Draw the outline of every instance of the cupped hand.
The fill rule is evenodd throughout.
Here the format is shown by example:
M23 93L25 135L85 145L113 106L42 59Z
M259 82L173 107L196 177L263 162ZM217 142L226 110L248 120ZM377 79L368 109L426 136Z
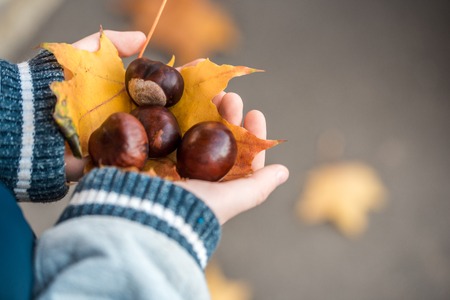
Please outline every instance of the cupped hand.
M193 193L205 202L213 211L222 224L241 213L257 206L265 201L274 190L289 178L289 170L283 165L273 165L265 166L265 152L263 151L256 156L252 164L253 173L247 177L225 182L210 182L198 180L188 180L174 183ZM217 107L220 114L229 122L235 125L242 126L258 137L264 139L266 138L266 123L264 115L260 112L255 110L251 111L243 118L243 103L241 97L234 93L228 93L222 92L212 100ZM144 33L135 31L127 32L105 30L103 31L116 47L121 57L127 57L138 53L144 45L146 37ZM68 181L76 181L83 176L83 172L86 161L74 158L67 146L66 149L66 173ZM99 44L99 33L95 33L74 43L74 47L92 52L98 50ZM185 65L181 68L197 64L202 58Z
M289 171L285 166L277 164L273 165L265 166L265 152L263 151L256 156L252 164L253 174L247 177L224 182L210 182L193 179L174 183L191 192L204 201L213 211L221 224L222 224L241 213L262 204L276 188L287 180L289 176ZM213 101L216 105L220 114L229 122L235 125L241 125L256 136L263 139L266 139L266 121L264 116L260 111L254 110L247 113L243 121L243 103L241 97L234 93L225 93L223 92L215 97Z

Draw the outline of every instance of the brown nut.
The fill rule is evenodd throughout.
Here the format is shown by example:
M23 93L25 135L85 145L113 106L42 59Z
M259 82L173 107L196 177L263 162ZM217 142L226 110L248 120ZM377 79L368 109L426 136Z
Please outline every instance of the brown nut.
M184 81L180 73L174 68L160 62L141 57L131 62L127 68L125 78L126 89L130 97L139 105L157 105L169 107L174 105L180 100L184 89Z
M148 147L148 140L147 135L143 126L138 119L130 114L122 112L118 112L113 114L107 118L101 126L92 133L89 139L88 146L89 153L94 164L98 166L105 165L109 165L126 168L131 167L142 169L147 159Z
M141 106L132 111L131 114L135 116L143 125L146 131L149 143L149 149L148 156L151 158L158 158L163 157L173 152L178 146L181 140L181 131L176 118L167 107L151 105L153 106Z
M234 164L237 156L237 144L233 134L225 125L219 122L211 121L196 124L187 131L183 137L180 145L177 151L177 170L182 178L186 178L197 179L209 181L218 181L227 174Z

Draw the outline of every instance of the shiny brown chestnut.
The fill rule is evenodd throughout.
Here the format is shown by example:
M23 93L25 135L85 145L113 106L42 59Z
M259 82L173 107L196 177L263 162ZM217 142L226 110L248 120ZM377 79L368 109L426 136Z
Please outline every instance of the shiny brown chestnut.
M197 179L209 181L217 181L224 177L234 165L237 155L237 144L233 134L225 125L219 122L211 121L199 123L190 128L185 134L177 151L177 170L181 177L186 178Z
M180 73L174 68L160 62L141 57L132 61L127 68L125 75L125 81L126 89L130 97L139 105L157 105L169 107L175 105L181 98L184 88L184 81Z
M149 145L148 156L151 158L158 158L163 157L173 152L178 146L181 140L181 131L176 118L168 108L161 106L152 105L150 106L141 106L133 110L131 114L137 118L143 125L147 134Z
M148 140L146 132L143 126L136 117L130 114L122 112L118 112L113 114L106 119L99 128L94 131L91 135L88 142L88 150L93 163L98 166L105 165L109 165L127 168L128 167L135 167L142 170L148 157Z

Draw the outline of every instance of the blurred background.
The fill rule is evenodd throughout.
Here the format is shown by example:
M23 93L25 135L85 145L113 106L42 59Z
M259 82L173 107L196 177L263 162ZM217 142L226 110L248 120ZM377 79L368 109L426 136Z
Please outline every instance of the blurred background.
M350 0L289 0L279 1L257 0L239 1L171 0L172 10L164 15L145 56L166 61L175 53L179 63L198 57L210 57L214 62L249 66L267 71L231 80L228 90L237 92L244 98L245 110L258 109L265 113L268 123L268 139L288 139L288 142L267 151L267 162L287 164L291 173L289 181L273 193L265 204L232 220L224 226L222 241L213 259L215 268L209 274L215 299L450 299L450 137L450 1ZM79 0L0 0L0 53L2 58L18 62L34 55L40 42L73 42L102 28L118 30L148 30L159 1ZM38 234L53 224L67 200L53 204L23 204L23 210Z

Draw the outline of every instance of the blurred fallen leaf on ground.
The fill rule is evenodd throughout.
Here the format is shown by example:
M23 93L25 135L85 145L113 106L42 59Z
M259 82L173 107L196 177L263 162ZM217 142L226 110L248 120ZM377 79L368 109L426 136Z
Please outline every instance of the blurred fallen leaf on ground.
M209 57L217 52L226 52L232 50L235 46L238 40L239 32L232 19L218 3L207 0L179 0L175 1L168 1L166 7L152 38L152 47L160 49L176 56L178 63L184 63L200 57ZM161 4L161 0L121 0L122 8L120 11L131 18L133 28L144 32L148 31Z
M299 217L307 223L312 224L316 224L327 221L333 224L345 235L349 237L355 237L363 233L367 226L368 220L368 213L381 208L385 201L386 192L384 187L375 171L366 164L359 162L342 162L331 164L324 164L313 169L309 173L299 200L296 211Z
M251 293L250 288L247 283L241 281L231 280L227 278L223 273L219 266L216 262L211 262L207 267L205 271L206 277L212 300L247 300L251 299Z

